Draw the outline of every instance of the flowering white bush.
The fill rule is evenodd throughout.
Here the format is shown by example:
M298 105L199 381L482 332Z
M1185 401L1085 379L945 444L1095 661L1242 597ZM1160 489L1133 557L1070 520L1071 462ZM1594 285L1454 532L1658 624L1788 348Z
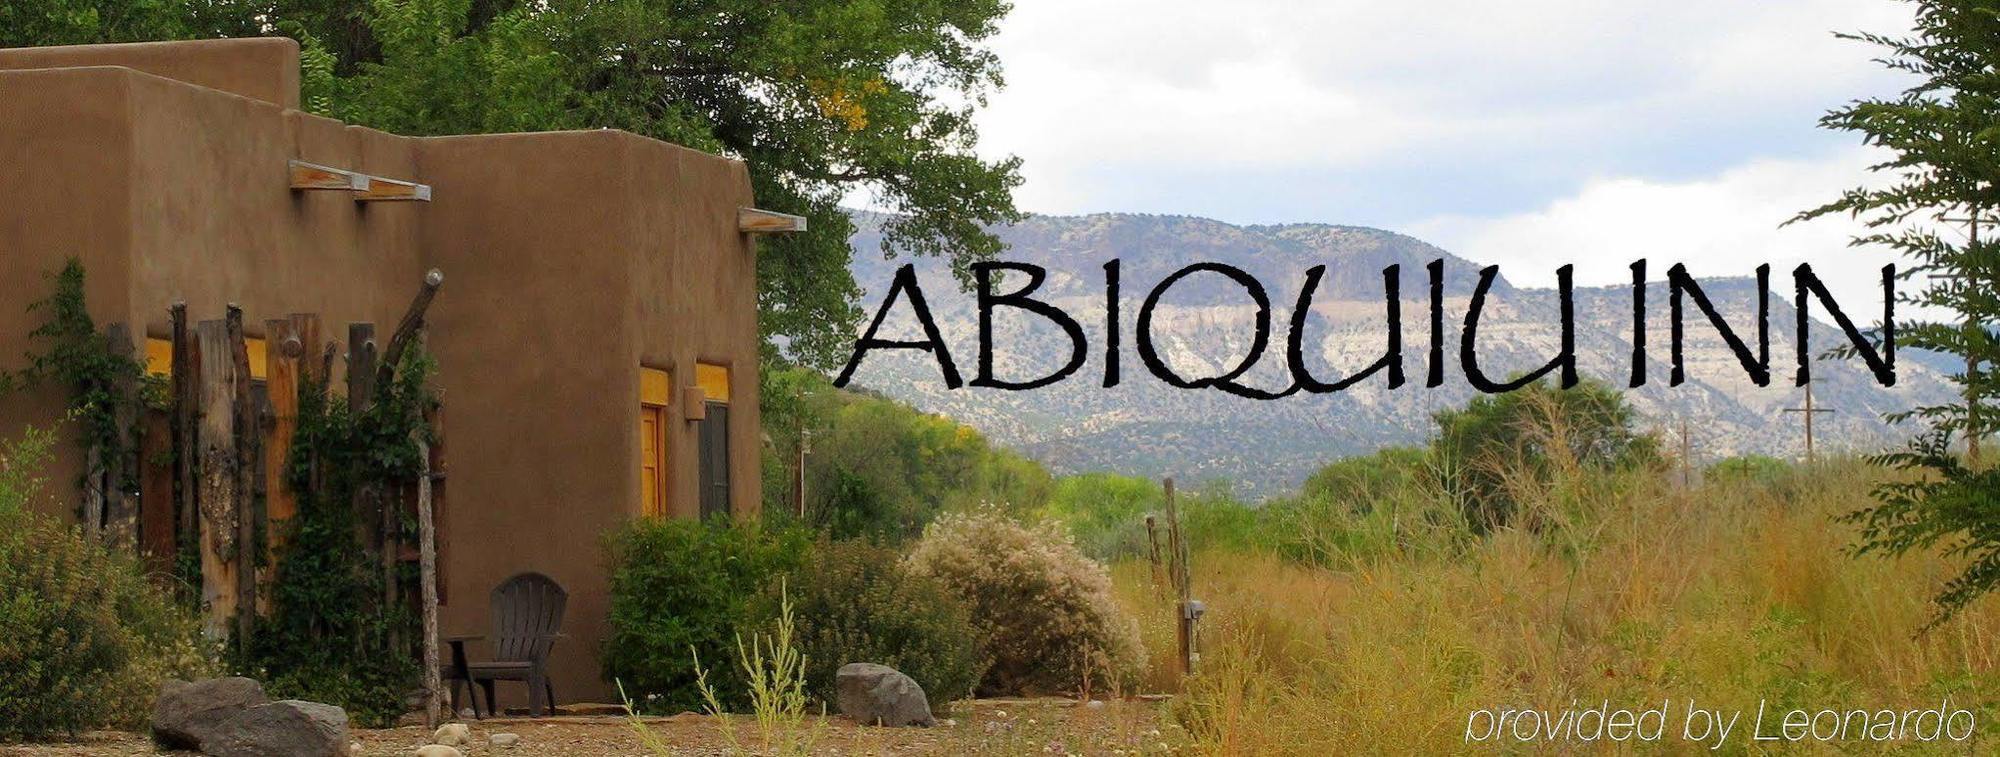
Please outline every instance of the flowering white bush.
M976 512L945 515L929 525L906 559L912 573L932 576L965 598L974 622L988 634L992 665L978 689L984 695L1048 694L1130 683L1144 658L1135 621L1117 604L1105 566L1083 555L1055 524L1024 525L990 509Z

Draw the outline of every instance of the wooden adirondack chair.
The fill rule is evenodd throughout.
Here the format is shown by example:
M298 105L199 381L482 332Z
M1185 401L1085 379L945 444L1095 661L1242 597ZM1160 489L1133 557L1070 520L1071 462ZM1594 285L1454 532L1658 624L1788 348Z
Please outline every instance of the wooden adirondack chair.
M493 590L490 601L493 623L492 644L495 656L492 661L469 664L467 671L471 680L476 682L484 689L489 711L494 709L496 680L523 681L528 687L531 715L540 717L553 708L554 692L546 671L547 657L560 633L567 597L566 591L546 575L530 572L511 577Z

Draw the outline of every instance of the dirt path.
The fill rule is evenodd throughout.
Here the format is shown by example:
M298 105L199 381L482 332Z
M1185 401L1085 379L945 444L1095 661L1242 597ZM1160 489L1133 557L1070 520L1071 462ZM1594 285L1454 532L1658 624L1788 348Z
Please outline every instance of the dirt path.
M1175 727L1162 724L1158 703L1134 701L1082 705L1069 700L1041 699L1037 700L984 700L956 704L951 719L932 729L899 729L859 727L841 718L826 718L813 728L814 754L891 755L949 754L954 755L1132 755L1169 753L1181 740ZM466 757L649 757L638 732L623 718L607 716L578 716L542 719L500 718L471 722L472 742L461 747ZM724 728L713 718L686 714L672 717L643 719L644 727L666 744L672 755L727 755L732 751ZM77 743L0 748L0 755L95 757L157 754L143 734L106 732L91 734ZM415 726L353 732L368 756L408 755L429 741L430 731ZM755 720L738 716L730 722L743 744L757 744ZM521 742L512 748L494 748L486 742L491 733L517 733Z

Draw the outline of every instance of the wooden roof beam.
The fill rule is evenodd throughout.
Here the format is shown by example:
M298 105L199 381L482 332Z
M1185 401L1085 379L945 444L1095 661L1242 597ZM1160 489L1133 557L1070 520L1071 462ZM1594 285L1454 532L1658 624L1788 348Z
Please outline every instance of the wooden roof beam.
M299 160L289 160L288 167L290 188L297 191L316 190L352 191L355 201L413 201L428 202L431 198L431 186L414 182L374 176Z
M428 202L432 199L432 189L429 185L406 181L369 176L371 184L367 189L357 192L354 197L358 201L405 201Z
M746 207L739 207L738 212L739 229L742 233L761 234L795 233L805 231L807 227L807 219L802 216Z
M289 185L292 190L319 190L368 191L371 185L371 176L299 160L288 160Z

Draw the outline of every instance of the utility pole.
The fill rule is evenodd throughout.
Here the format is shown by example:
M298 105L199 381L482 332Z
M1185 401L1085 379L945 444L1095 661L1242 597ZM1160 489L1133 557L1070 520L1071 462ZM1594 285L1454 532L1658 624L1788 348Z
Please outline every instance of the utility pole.
M1813 419L1814 415L1820 413L1833 413L1832 409L1816 408L1810 383L1805 386L1805 399L1803 407L1785 408L1783 412L1795 412L1802 413L1804 417L1805 453L1806 462L1810 464L1816 461Z
M1973 387L1977 380L1978 366L1975 358L1970 353L1966 357L1966 389L1964 398L1966 403L1966 427L1964 434L1966 445L1965 463L1969 467L1976 467L1979 462L1982 432L1979 426L1979 407ZM1940 222L1966 222L1968 233L1968 250L1972 251L1979 246L1979 211L1975 207L1966 218L1958 219L1939 217ZM1964 278L1961 273L1931 274L1930 280L1960 281ZM1979 326L1967 320L1962 326L1968 331Z

